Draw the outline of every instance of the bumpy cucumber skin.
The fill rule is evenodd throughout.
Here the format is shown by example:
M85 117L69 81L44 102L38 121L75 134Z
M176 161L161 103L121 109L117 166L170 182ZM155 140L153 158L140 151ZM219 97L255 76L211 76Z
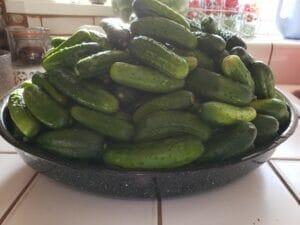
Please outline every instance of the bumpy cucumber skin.
M223 51L224 51L226 44L223 38L217 35L205 33L203 32L194 32L198 40L198 47L205 52L210 55L214 55L222 52Z
M201 156L204 150L203 146L200 140L192 136L183 136L181 137L175 137L154 142L140 143L135 144L113 145L108 147L107 151L103 154L103 159L105 163L112 166L116 166L128 169L170 169L180 167L188 164L194 161Z
M99 159L101 156L104 149L103 146L103 137L91 131L83 129L69 128L70 129L65 129L50 131L43 133L36 138L35 142L37 146L41 148L62 156L70 158L79 159Z
M149 115L144 119L138 122L136 129L135 141L144 141L155 140L180 134L188 134L193 135L204 141L208 140L212 133L212 129L205 124L198 116L188 112L167 110L169 111L160 111L153 113Z
M63 105L65 105L66 104L68 100L67 97L66 97L57 91L49 82L46 77L46 74L41 73L37 73L32 76L32 83L36 84L38 86L43 90L48 93L51 97L59 103Z
M258 113L270 115L274 117L280 122L285 120L286 118L287 112L289 115L288 110L286 104L282 101L278 99L274 98L270 99L259 99L252 102L251 103L250 105L254 108L255 108Z
M106 114L92 110L79 106L73 106L71 109L71 114L74 119L85 126L103 135L108 136L114 139L122 141L129 141L134 134L135 130L131 123L123 119L121 119L113 115Z
M240 57L240 58L248 69L250 65L256 61L254 59L243 47L237 46L235 47L230 50L230 54L232 55L236 55Z
M132 6L133 10L137 16L139 18L153 16L158 16L167 18L176 22L180 24L189 29L190 29L190 26L187 20L181 15L168 6L156 0L134 0Z
M78 61L82 58L86 57L90 55L98 52L102 50L101 46L95 42L91 42L89 43L84 43L78 44L68 47L62 48L49 56L43 59L43 67L48 71L59 68L60 67L68 67L73 69L73 68L77 62Z
M118 111L119 105L117 98L97 85L92 83L80 81L81 80L76 79L75 75L69 71L60 69L61 70L56 70L52 71L49 75L49 82L56 88L64 94L80 104L92 109L103 112L108 113L113 113Z
M117 18L104 18L100 23L100 24L107 35L108 40L117 48L120 49L124 49L128 46L130 39L131 34L130 33L129 28L129 24L124 23L121 19Z
M247 49L247 45L243 39L236 34L228 30L223 29L219 29L217 32L217 34L221 36L226 42L226 50L230 51L233 48L239 46L245 48L243 49Z
M222 102L239 106L243 106L247 105L251 102L254 97L251 88L247 86L231 80L225 77L218 74L198 67L195 71L191 72L186 81L186 89L192 91L196 96L201 97L206 97L206 98Z
M168 110L172 110L185 109L193 105L195 99L193 93L189 92L190 91L180 90L182 91L177 91L172 93L160 96L156 98L152 99L141 106L139 107L133 115L133 121L136 123L150 114L157 111Z
M272 98L275 97L275 87L273 75L271 70L270 67L262 62L256 62L251 64L250 68L251 74L255 83L255 95L260 99Z
M140 36L132 39L129 46L130 53L144 63L162 72L171 77L178 79L184 79L188 74L188 65L186 61L181 57L177 55L158 42L150 38L144 36Z
M100 76L105 73L109 72L110 67L116 62L125 62L129 61L129 56L128 52L116 50L109 50L107 51L99 52L99 53L89 56L78 61L76 65L75 70L76 75L77 75L82 78L86 78Z
M136 36L142 35L153 38L157 40L170 43L183 48L194 50L197 46L197 40L196 36L185 27L171 20L161 17L144 17L146 18L141 18L132 22L131 25L131 30L133 35Z
M23 96L25 103L32 115L45 125L51 128L62 128L68 126L71 122L71 118L67 110L64 109L60 104L55 101L48 95L44 92L37 86L34 84L31 85L24 88Z
M25 104L23 97L23 90L24 89L21 88L14 90L10 95L8 103L8 107L10 116L16 126L21 133L27 137L31 138L37 135L40 129L40 125L39 123L32 115L29 111Z
M89 34L88 30L82 29L74 33L73 34L73 35L63 42L58 46L47 52L46 57L47 57L59 50L63 48L72 46L78 44L80 44L84 42L91 42L90 32Z
M226 57L225 57L222 62L222 70L225 76L226 76L232 79L248 86L254 91L255 87L255 85L250 73L250 72L238 56L234 55L230 55Z
M231 126L224 127L215 133L205 145L205 151L203 155L199 158L199 162L220 162L227 159L241 155L246 152L250 148L254 141L257 135L257 130L255 126L250 122L240 122Z
M109 42L106 36L102 33L98 31L94 30L90 30L88 31L90 35L90 37L92 42L95 42L99 44L103 51L104 50L109 50L113 49L112 45Z
M110 75L112 80L122 85L145 91L156 93L166 93L180 89L184 86L184 80L180 80L173 78L169 77L154 69L149 68L142 66L133 65L125 63L118 62L114 63L110 70Z
M67 40L67 37L54 37L52 38L51 39L51 46L55 48L56 47L58 46L63 42Z
M269 115L259 114L257 114L256 118L251 122L256 126L257 130L257 136L262 137L272 137L276 136L279 129L279 124L278 120L274 117Z
M256 112L254 108L250 107L239 107L231 105L225 103L210 101L212 102L207 102L202 104L199 111L200 117L205 121L213 125L229 125L240 122L241 121L249 122L256 118Z

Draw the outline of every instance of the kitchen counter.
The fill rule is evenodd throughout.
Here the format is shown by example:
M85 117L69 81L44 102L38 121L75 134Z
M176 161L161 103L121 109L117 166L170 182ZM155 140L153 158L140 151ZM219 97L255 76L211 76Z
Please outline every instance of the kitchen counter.
M91 225L95 224L108 225L218 225L300 225L300 120L298 128L293 136L278 148L270 161L245 176L222 187L204 193L172 199L134 200L117 199L81 192L70 187L59 183L36 172L26 165L16 153L13 147L0 138L0 225L48 225L52 224L73 225L82 224ZM300 86L290 86L286 85L280 87L291 92L300 88ZM297 99L293 98L294 103L300 104Z

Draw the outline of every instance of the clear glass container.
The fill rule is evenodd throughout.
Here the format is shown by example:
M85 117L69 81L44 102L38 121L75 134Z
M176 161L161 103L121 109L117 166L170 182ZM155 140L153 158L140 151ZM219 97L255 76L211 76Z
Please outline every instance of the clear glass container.
M50 42L49 29L41 27L28 28L20 27L8 27L8 32L10 43L9 43L12 54L13 60L16 61L16 60L26 65L31 64L37 64L41 63L43 57L46 52L50 46Z

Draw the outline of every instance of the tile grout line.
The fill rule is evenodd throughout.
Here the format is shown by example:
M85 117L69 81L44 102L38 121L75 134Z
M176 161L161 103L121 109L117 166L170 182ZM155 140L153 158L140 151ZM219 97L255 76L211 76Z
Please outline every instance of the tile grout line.
M162 221L162 201L160 195L157 195L157 225L161 225L163 224Z
M289 185L279 172L276 168L272 163L273 162L268 161L269 166L270 166L273 171L281 181L287 189L298 204L299 206L300 204L300 198L299 200L296 194Z
M269 67L272 59L274 46L272 41L271 45L271 47L270 54L268 60L268 65Z
M21 198L29 188L39 173L37 172L36 172L27 183L17 196L14 200L10 205L8 209L5 211L3 215L0 219L0 225L3 224L3 223L5 220L15 207Z
M0 154L17 154L17 152L9 151L0 151Z
M287 158L277 157L273 157L275 158L270 158L271 162L272 160L283 161L299 161L300 163L300 158Z

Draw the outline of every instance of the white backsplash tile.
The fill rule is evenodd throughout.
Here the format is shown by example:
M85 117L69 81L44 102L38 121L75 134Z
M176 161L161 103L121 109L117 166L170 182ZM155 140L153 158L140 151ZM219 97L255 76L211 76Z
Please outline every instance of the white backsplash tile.
M247 45L248 48L247 49L250 54L257 60L263 61L263 62L267 64L268 63L271 52L271 43L261 42L249 42Z
M85 25L93 25L93 18L91 17L73 17L43 17L42 20L43 26L50 29L50 33L54 35L58 35L71 34L77 30L80 26Z
M31 27L38 27L42 26L40 18L38 17L27 16L28 26Z

